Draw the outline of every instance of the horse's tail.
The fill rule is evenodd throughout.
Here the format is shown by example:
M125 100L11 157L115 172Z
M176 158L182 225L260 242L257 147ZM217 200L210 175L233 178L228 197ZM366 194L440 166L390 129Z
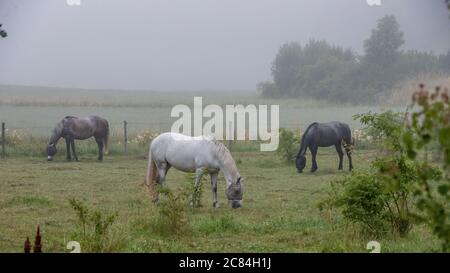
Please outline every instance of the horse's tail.
M301 151L306 151L306 147L305 143L306 139L306 136L310 129L318 123L316 122L314 122L310 124L305 131L302 136L300 144L300 149L298 153L299 154L303 152Z
M145 181L148 187L151 196L153 201L156 202L158 198L156 190L156 183L157 171L155 162L152 160L151 151L151 147L149 151L148 162L148 166L147 170L146 181Z
M109 124L108 121L104 121L106 122L106 131L103 141L104 147L103 145L103 150L104 154L108 154L109 153L108 148L108 144L110 132Z
M344 148L348 154L351 154L354 144L354 139L352 136L352 134L349 126L347 125L346 124L343 128L343 135L342 144Z

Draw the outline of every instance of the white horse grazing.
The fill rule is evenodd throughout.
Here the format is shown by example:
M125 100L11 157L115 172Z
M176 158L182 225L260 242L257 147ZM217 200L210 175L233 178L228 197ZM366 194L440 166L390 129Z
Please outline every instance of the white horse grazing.
M202 136L196 137L191 137L176 133L162 133L152 141L149 152L149 158L147 175L146 180L152 194L154 203L158 201L158 195L154 188L157 183L163 186L167 172L172 167L185 172L196 172L195 186L197 187L205 170L210 174L213 197L213 206L218 208L217 193L217 180L219 171L222 170L227 184L226 191L226 195L232 208L238 208L242 206L243 186L243 179L240 175L234 160L231 155L228 149L221 143L212 138Z

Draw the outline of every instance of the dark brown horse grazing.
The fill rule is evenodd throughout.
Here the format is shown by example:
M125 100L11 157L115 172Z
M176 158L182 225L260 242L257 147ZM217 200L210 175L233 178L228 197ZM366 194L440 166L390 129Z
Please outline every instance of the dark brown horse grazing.
M351 153L353 142L349 125L344 123L334 121L336 122L320 123L315 122L309 125L302 137L301 142L300 149L296 157L296 166L299 173L302 172L306 165L306 159L305 154L308 147L311 152L312 158L312 163L311 172L315 172L318 168L316 158L318 147L324 147L335 146L337 152L339 157L339 170L343 170L343 155L342 146L344 146L349 162L349 170L351 171L353 168Z
M56 153L57 152L56 145L60 138L64 138L66 142L67 154L67 161L72 159L70 150L71 148L75 160L78 161L75 149L75 139L82 140L94 137L98 145L99 151L98 160L103 160L103 153L107 151L109 132L109 125L107 120L97 116L90 116L82 118L79 118L71 116L67 116L58 123L54 130L47 147L48 160L51 161Z

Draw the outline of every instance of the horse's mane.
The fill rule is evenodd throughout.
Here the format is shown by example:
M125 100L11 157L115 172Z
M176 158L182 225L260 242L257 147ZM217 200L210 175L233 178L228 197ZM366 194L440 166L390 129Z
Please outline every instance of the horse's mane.
M52 135L49 143L53 143L56 144L56 142L61 136L63 129L63 121L60 121L53 130L53 135Z
M310 129L314 126L318 124L317 122L314 122L310 124L305 131L302 136L300 144L300 149L298 153L299 155L305 147L305 142L304 144L306 137L306 136Z
M301 141L301 145L303 146L305 139L306 136L310 129L314 126L318 124L317 122L314 122L310 124L305 131L302 137Z
M231 155L230 151L227 148L222 142L218 141L215 139L211 139L211 141L214 145L214 148L217 156L224 166L226 166L228 170L232 175L236 177L236 178L240 176L236 165L234 160Z

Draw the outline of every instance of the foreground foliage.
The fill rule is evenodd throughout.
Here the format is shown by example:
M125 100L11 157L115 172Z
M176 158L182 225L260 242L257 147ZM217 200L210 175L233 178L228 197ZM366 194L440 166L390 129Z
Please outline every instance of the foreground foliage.
M418 170L420 175L419 178L419 184L415 191L415 195L418 197L417 206L422 213L418 218L422 221L429 224L434 232L442 241L442 251L450 251L450 209L449 205L450 197L450 102L448 90L443 90L436 88L434 92L430 92L424 89L423 84L419 91L414 94L413 101L414 106L418 107L418 111L411 114L411 120L408 124L408 130L403 137L403 141L407 148L408 157L415 160L420 163ZM434 168L428 157L428 151L433 144L437 146L437 151L441 158L440 162L442 174L436 175Z
M84 252L109 252L117 250L117 246L121 241L114 237L113 231L111 229L118 216L118 212L110 213L106 213L99 210L91 209L83 202L75 199L70 199L69 202L71 206L77 215L78 225L78 229L74 231L74 237L81 243Z
M379 236L385 235L388 230L404 236L411 230L413 223L425 223L430 226L433 232L442 242L442 252L450 251L450 178L450 100L447 89L443 91L438 86L433 93L428 91L421 85L420 90L414 93L413 98L412 113L394 113L389 111L381 114L368 113L354 116L368 127L368 131L378 140L383 152L370 165L370 170L355 172L344 178L339 179L332 182L332 190L328 198L321 203L320 209L329 209L336 208L340 209L344 218L360 226L365 233ZM434 155L431 161L429 153Z

